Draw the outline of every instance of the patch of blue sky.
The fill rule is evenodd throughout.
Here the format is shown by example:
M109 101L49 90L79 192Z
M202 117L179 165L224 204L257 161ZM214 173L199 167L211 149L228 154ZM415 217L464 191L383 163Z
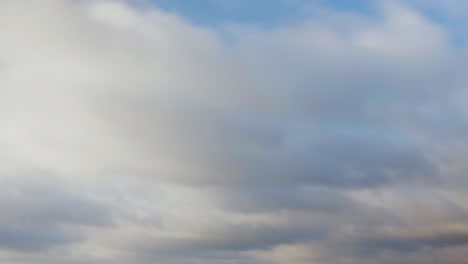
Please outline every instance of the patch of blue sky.
M450 34L451 42L456 46L464 46L468 37L468 32L466 29L468 26L468 19L465 17L452 16L440 9L432 8L424 8L419 10L425 17L437 24L441 26Z
M217 0L152 0L152 3L165 10L176 13L193 23L208 26L212 26L216 27L228 23L269 23L273 21L285 11L281 9L282 5L276 0L263 0L249 1L241 0L231 4L229 1Z
M326 7L337 11L348 12L352 12L360 14L365 15L371 16L376 14L376 11L375 4L368 0L321 0L323 1L318 1L321 5Z
M253 24L266 27L284 24L299 17L303 18L313 14L313 8L325 8L338 11L358 13L368 15L374 14L375 10L369 0L151 0L151 3L165 10L179 14L191 22L205 26L218 27L227 24Z
M366 0L145 0L149 3L170 12L176 13L192 23L202 26L218 29L222 32L226 25L246 24L253 25L257 27L272 28L285 25L296 22L298 20L310 18L317 14L316 10L332 10L336 12L352 13L372 18L378 18L379 14L378 1ZM468 31L464 30L468 24L468 19L463 19L452 17L439 8L432 8L424 5L416 4L412 1L401 1L419 12L420 12L427 18L449 30L454 45L460 45L465 43L468 36Z

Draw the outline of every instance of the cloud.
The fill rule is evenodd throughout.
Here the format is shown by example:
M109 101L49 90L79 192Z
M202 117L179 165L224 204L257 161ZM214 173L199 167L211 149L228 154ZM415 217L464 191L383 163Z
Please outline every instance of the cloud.
M42 174L36 171L34 177L25 179L2 178L0 210L2 213L0 217L0 248L16 251L41 251L56 246L61 246L82 241L84 233L80 231L79 227L106 226L112 226L112 219L109 207L102 203L72 189L67 191L60 183L53 181L53 177L42 179L38 182L36 176Z
M449 29L406 4L388 1L375 8L381 13L373 17L328 9L289 24L265 29L246 24L217 29L192 25L188 19L155 7L137 6L130 2L97 0L83 1L7 1L0 2L0 256L9 263L300 263L402 263L405 259L418 263L430 263L436 254L443 263L462 263L466 241L465 171L466 79L463 75L466 51L453 45Z

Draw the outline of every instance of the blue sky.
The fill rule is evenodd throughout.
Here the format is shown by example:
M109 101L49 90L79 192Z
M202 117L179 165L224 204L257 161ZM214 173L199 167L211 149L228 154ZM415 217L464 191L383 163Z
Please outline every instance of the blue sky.
M253 1L247 0L232 1L224 0L151 0L151 3L171 12L175 12L196 23L211 26L216 26L227 23L244 23L268 26L275 25L282 23L287 23L291 20L297 20L298 16L305 17L313 15L313 9L318 7L327 8L348 12L356 12L366 14L372 14L374 9L368 0L314 0L310 1L298 0L257 0Z
M180 15L186 19L200 25L217 28L232 24L251 24L251 25L269 28L294 23L309 18L313 18L317 11L323 9L331 10L334 12L344 12L374 17L379 15L378 1L362 0L244 0L233 1L224 0L148 0L148 4L156 6L163 9ZM411 7L423 14L429 19L446 26L453 34L453 39L455 43L462 43L468 36L465 29L468 25L468 20L457 12L463 12L468 6L457 0L451 2L448 7L441 1L428 1L411 0L398 2L405 2ZM453 11L459 7L459 11L455 12Z

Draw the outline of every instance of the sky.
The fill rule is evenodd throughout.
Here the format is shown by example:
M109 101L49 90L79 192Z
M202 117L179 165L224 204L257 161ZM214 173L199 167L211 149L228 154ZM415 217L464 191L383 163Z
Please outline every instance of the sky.
M468 257L468 165L468 83L467 2L462 0L346 0L25 0L0 0L0 262L7 264L383 264L463 264Z

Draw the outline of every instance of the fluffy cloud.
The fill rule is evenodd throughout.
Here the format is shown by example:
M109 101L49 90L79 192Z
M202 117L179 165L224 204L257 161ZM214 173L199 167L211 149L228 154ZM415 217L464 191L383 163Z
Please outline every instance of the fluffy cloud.
M216 30L191 24L187 19L154 7L140 7L129 1L22 1L4 0L0 5L0 258L9 263L334 263L431 263L435 257L445 263L463 263L468 241L467 215L463 158L466 151L466 79L463 75L465 51L453 43L448 29L404 4L389 1L377 7L379 14L371 17L326 9L289 25L264 30L251 25L238 25Z

